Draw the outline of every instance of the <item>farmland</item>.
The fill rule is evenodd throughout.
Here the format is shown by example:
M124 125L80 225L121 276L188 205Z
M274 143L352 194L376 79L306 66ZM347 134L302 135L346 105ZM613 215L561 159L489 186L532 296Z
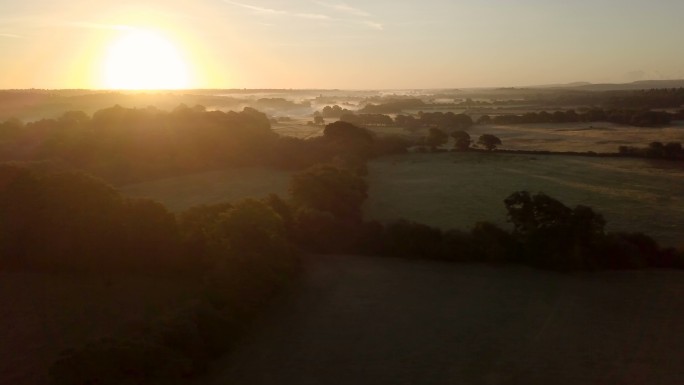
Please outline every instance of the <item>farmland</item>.
M489 221L501 224L506 223L503 199L515 191L544 192L571 206L580 204L592 207L605 216L610 231L643 231L667 245L679 245L684 231L684 170L676 163L636 159L467 153L442 153L438 154L412 154L379 159L369 163L369 198L365 205L366 217L383 221L403 218L445 228L468 228L478 221Z
M216 171L158 180L125 186L121 188L122 193L139 198L149 198L161 202L173 211L181 211L194 206L204 204L212 204L224 202L231 202L246 198L259 198L264 197L271 193L276 193L282 196L286 194L290 173L282 171L260 168L238 168L221 171Z
M529 269L458 265L421 261L343 256L317 256L310 261L302 289L267 316L231 355L216 363L210 376L197 384L428 384L627 384L671 384L680 382L684 337L679 321L682 316L682 273L674 271L649 271L566 275Z

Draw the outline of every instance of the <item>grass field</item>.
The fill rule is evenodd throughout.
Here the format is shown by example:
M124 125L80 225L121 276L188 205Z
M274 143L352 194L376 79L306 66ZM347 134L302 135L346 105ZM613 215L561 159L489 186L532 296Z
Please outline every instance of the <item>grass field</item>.
M506 212L502 200L515 191L545 192L570 206L581 204L590 206L604 215L608 222L608 229L614 231L643 231L667 245L684 246L684 168L680 163L638 159L471 153L440 153L436 154L412 154L380 158L369 163L369 197L364 206L366 218L384 221L404 218L444 228L468 229L477 221L490 221L506 226ZM211 172L124 186L120 191L131 196L150 198L161 202L174 211L180 211L196 205L235 201L249 197L262 198L273 192L285 197L291 173L259 168L247 168Z
M475 125L467 130L475 142L481 134L493 134L501 138L503 142L501 148L517 150L534 150L586 152L590 151L611 153L618 152L618 146L629 146L644 147L653 141L668 142L684 142L684 122L678 121L665 127L655 128L645 128L626 126L605 122L588 123L532 124L504 125ZM286 123L280 123L273 125L273 130L282 135L303 138L313 137L322 135L323 127L306 125L307 119L298 118ZM391 126L389 127L373 127L369 129L380 135L394 135L420 137L427 135L427 129L422 129L412 133L401 127ZM331 123L336 119L328 119L325 123ZM451 148L454 143L449 143L446 147Z
M684 245L684 169L680 163L635 159L556 156L534 156L499 154L440 153L436 154L413 154L383 158L369 163L369 198L364 206L367 217L384 221L404 218L444 228L468 228L478 221L489 221L504 225L507 221L503 200L514 191L544 192L571 206L579 204L588 205L604 215L608 222L608 229L618 231L642 231L669 245Z
M232 202L246 198L264 198L270 193L276 193L282 196L286 196L290 176L289 172L260 168L240 168L221 171L216 171L171 178L125 186L119 189L123 193L132 197L149 198L161 202L173 211L180 211L201 204L213 204L223 202Z
M301 290L267 316L231 355L216 363L211 375L195 384L385 385L411 384L432 385L472 384L479 385L602 385L606 384L665 385L681 383L684 364L684 328L680 327L684 309L684 273L673 271L655 271L561 274L519 268L478 266L381 258L314 256L308 265Z
M496 125L474 126L467 130L475 138L486 133L493 134L501 138L503 143L502 148L522 150L576 151L581 152L591 151L600 152L618 152L618 147L623 145L630 146L644 147L653 141L668 142L675 141L684 142L684 125L680 122L676 122L666 127L658 128L644 128L624 126L603 122L591 123L537 124L506 125Z

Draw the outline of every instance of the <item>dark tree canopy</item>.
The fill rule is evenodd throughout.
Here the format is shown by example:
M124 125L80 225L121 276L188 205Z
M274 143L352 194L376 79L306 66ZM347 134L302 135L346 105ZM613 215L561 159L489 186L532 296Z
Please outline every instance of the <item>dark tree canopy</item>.
M512 194L504 200L508 213L509 220L514 226L514 234L524 243L525 251L531 258L539 260L543 264L557 265L569 268L586 267L597 262L592 261L592 254L605 237L605 221L602 215L598 214L588 207L579 205L572 209L555 199L542 193L532 195L526 191L521 191Z
M471 144L471 138L469 134L465 131L461 130L458 130L451 133L451 137L453 137L455 141L455 148L460 151L465 151L469 149Z
M350 142L364 142L370 144L373 140L373 136L371 132L364 128L359 127L351 123L343 121L339 121L326 125L324 132L324 138L335 141Z
M73 269L77 270L124 269L162 270L180 267L179 242L175 218L161 204L147 200L131 199L124 198L115 190L101 181L84 174L75 172L40 172L17 166L0 166L0 252L0 266L11 266L44 269Z
M321 113L324 118L340 118L343 114L352 113L354 113L346 108L344 109L338 105L334 105L332 106L326 106L322 109Z
M434 148L438 147L447 143L448 139L448 135L443 131L437 128L430 128L427 136L425 140L426 144Z
M339 218L361 218L361 205L367 197L368 186L364 179L347 170L330 165L316 165L292 177L290 188L290 193L295 204L299 206L303 206L330 213Z
M480 136L478 140L478 144L483 146L484 147L489 151L496 149L497 145L501 145L502 141L496 136L489 134L484 134Z

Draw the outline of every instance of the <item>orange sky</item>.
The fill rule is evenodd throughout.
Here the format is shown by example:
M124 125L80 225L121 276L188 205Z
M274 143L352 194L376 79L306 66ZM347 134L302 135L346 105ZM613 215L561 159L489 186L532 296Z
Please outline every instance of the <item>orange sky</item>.
M364 1L272 0L182 0L130 1L77 0L73 1L37 0L29 2L0 2L0 46L5 58L0 64L0 88L181 88L431 88L528 85L579 81L612 82L684 77L684 52L680 49L684 28L679 19L684 12L684 1L581 0L570 2L555 0L522 0L517 2L485 0Z

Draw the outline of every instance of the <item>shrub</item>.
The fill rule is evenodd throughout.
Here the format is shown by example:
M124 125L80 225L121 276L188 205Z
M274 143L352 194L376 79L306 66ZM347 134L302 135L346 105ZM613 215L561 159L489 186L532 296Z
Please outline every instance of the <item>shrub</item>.
M341 169L331 165L318 165L296 175L292 178L290 186L290 193L295 206L305 206L313 209L330 213L337 218L356 219L361 219L361 205L366 198L368 186L364 179L347 170Z
M443 237L442 231L436 228L421 224L404 220L400 220L386 225L384 238L385 250L387 254L394 256L400 256L416 258L441 259L444 255L444 251L442 243Z

